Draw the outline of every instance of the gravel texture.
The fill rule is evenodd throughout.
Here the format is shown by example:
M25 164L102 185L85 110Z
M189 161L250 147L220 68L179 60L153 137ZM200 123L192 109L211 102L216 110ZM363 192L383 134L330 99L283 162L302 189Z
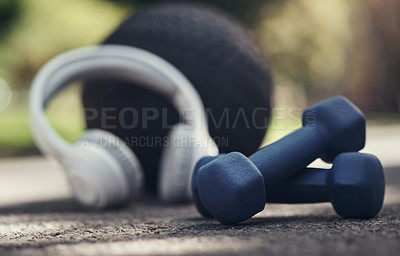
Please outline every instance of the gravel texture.
M0 206L0 255L204 255L230 255L234 254L253 255L344 255L398 255L400 248L400 168L386 168L387 189L384 208L376 218L363 220L353 219L343 219L335 214L330 204L300 205L268 205L264 211L253 218L236 226L224 226L213 220L201 218L192 205L163 205L152 198L143 199L125 208L99 212L89 211L81 208L71 199L57 194L54 187L54 198L28 203L9 204ZM42 173L43 180L50 179L50 171L47 175L39 168L44 166L43 162L36 160L30 160L24 164L31 163L32 169ZM0 192L4 195L5 191L0 186ZM6 177L0 175L3 183ZM23 189L16 184L16 188Z

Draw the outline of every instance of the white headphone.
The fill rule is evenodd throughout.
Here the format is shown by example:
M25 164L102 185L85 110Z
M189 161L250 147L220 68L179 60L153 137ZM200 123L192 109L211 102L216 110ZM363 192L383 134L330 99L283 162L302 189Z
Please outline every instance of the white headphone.
M54 58L41 69L33 81L30 96L30 115L32 132L37 145L44 154L59 161L65 169L74 194L78 201L84 205L96 208L102 208L120 204L127 201L143 186L143 174L139 160L125 143L115 135L103 130L88 130L75 144L71 145L58 135L45 118L44 109L48 103L56 94L74 81L97 77L116 78L132 82L132 85L140 85L163 95L171 101L177 110L188 109L194 114L189 118L183 115L184 123L173 127L169 135L168 144L165 148L161 159L159 181L159 196L165 201L174 202L185 201L191 197L190 186L193 169L198 160L203 157L218 154L218 149L208 132L206 115L201 99L191 83L173 66L159 57L147 51L127 46L108 45L74 50Z

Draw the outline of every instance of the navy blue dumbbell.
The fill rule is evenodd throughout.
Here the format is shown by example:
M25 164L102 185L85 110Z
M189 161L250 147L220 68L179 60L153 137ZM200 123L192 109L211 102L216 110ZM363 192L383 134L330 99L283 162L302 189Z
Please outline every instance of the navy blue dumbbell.
M359 153L344 153L337 156L334 160L332 169L328 170L324 169L307 168L282 182L266 188L266 201L269 203L310 203L331 202L337 214L346 218L369 218L374 216L381 210L383 202L385 189L385 182L383 169L379 160L374 155Z
M241 153L235 152L219 157L200 168L192 182L197 182L198 196L204 210L223 224L231 224L243 221L263 210L266 202L266 187L284 180L302 169L319 157L330 163L339 153L358 151L364 147L365 141L365 119L360 110L344 97L336 96L315 104L304 111L302 119L304 127L274 143L261 149L248 158Z
M374 155L359 153L342 153L335 158L332 169L328 170L324 169L306 168L285 180L272 186L266 187L266 203L283 203L287 204L331 202L336 212L341 216L347 218L368 218L376 215L381 210L384 198L385 186L384 172L379 160ZM206 217L212 217L200 202L195 182L193 180L193 192L196 193L195 198L195 204L200 213ZM207 157L197 166L197 170L202 166L214 160L218 157Z
M272 186L266 187L266 203L279 203L290 204L331 202L337 214L346 218L367 218L375 216L382 209L385 189L385 182L383 169L379 160L373 155L361 153L342 153L335 158L332 169L328 170L324 169L306 168L285 180ZM206 210L200 201L198 194L196 182L193 181L192 187L196 206L201 214L206 217L212 217L210 213ZM218 158L220 156L206 157L196 166L197 170L202 166Z
M216 156L209 156L201 158L196 164L196 165L193 172L191 183L191 188L193 197L193 201L195 205L198 212L204 217L208 218L212 218L212 216L207 210L201 202L199 195L197 183L197 175L198 171L201 167L218 158L225 155L226 154L220 154Z

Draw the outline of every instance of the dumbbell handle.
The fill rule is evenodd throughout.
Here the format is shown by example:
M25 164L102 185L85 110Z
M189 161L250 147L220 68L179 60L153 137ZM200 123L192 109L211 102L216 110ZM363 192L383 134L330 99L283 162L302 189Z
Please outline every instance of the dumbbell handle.
M304 127L290 134L274 143L267 146L259 150L249 157L249 158L260 171L262 173L266 187L281 181L299 171L319 157L323 153L328 142L329 136L328 130L323 125L319 125L314 127Z
M327 184L328 175L332 170L312 168L305 168L305 169L296 174L292 177L276 184L266 187L266 199L267 203L310 203L329 202L330 200L328 182Z

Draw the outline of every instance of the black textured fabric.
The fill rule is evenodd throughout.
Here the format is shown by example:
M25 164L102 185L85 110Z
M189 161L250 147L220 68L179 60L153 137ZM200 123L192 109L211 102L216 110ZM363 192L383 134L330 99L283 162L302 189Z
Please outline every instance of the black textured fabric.
M261 53L242 26L234 19L210 7L193 3L166 3L149 6L140 10L128 19L105 40L104 44L119 44L139 47L155 53L173 64L191 81L198 91L209 114L209 127L212 137L216 137L221 152L239 151L247 155L256 151L266 132L265 123L269 116L270 105L271 79L269 70ZM87 128L103 128L119 136L127 142L140 159L146 174L146 187L151 191L155 191L157 180L157 173L162 145L156 139L166 136L169 128L163 128L162 108L164 111L164 120L170 125L178 122L179 114L166 99L150 91L127 85L120 81L112 80L90 81L84 88L83 97L84 108L97 108L100 114L97 119L87 118ZM138 111L138 124L132 129L123 129L119 122L120 110L125 107L132 107ZM147 122L147 128L142 121L142 110L149 111L145 108L157 108L160 115L154 120ZM105 121L101 114L101 108L116 108L116 111L106 109L109 115L114 115L116 120L106 120L108 125L113 124L117 128L108 128L103 125ZM125 123L132 124L133 115L125 114Z

